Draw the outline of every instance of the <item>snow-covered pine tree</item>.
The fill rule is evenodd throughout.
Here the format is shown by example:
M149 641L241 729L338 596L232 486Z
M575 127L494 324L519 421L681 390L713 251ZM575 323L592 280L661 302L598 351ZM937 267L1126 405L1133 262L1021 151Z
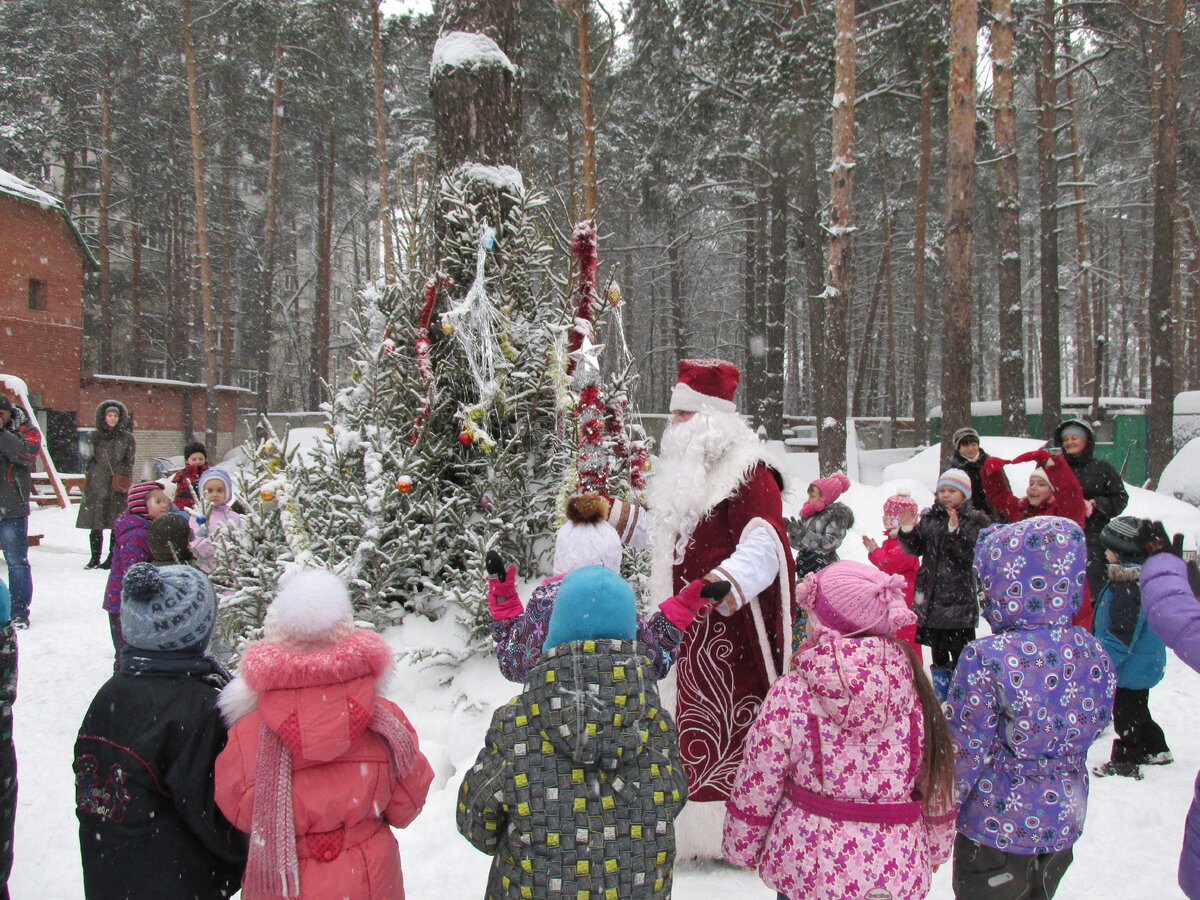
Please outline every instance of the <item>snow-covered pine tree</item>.
M463 650L475 649L488 633L482 556L494 547L530 578L546 572L560 497L572 485L576 458L578 397L568 380L568 333L572 318L564 286L554 273L543 199L526 189L515 169L477 167L466 176L441 179L442 211L448 226L439 269L458 274L425 280L414 265L402 271L397 282L370 286L354 299L348 329L353 345L351 378L333 394L325 438L284 458L274 434L249 451L241 489L252 505L246 533L225 543L218 580L230 593L222 608L222 629L232 643L256 635L278 578L291 563L325 565L348 578L358 618L384 627L413 611L434 619L451 612L466 625L470 638ZM489 215L478 180L501 189L506 215ZM624 396L624 383L604 386L605 396ZM624 465L617 464L615 487L625 493Z

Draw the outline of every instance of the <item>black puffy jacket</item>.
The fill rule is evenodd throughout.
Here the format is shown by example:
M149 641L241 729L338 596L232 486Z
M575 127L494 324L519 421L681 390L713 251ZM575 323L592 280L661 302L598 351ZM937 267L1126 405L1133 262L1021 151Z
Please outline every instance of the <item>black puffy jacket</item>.
M1110 519L1121 514L1130 500L1119 473L1111 464L1094 456L1094 431L1085 421L1073 419L1062 422L1055 431L1053 445L1062 448L1062 430L1071 424L1083 428L1088 436L1085 448L1077 454L1063 454L1079 482L1085 499L1094 501L1093 513L1087 518L1084 528L1089 537L1089 547L1092 543L1090 536L1099 534Z
M980 530L990 524L988 517L972 506L972 500L966 500L958 507L959 525L955 531L949 531L949 511L939 503L922 512L919 522L911 531L899 530L898 537L905 552L922 558L915 582L913 610L921 627L943 629L974 628L978 620L978 600L973 568L975 544Z
M221 900L238 891L246 857L246 837L229 824L215 804L213 769L215 758L226 743L226 730L216 706L221 678L220 668L196 654L135 651L128 647L121 660L121 670L100 688L86 714L75 745L75 785L85 894L88 900L130 900L157 897L179 900Z

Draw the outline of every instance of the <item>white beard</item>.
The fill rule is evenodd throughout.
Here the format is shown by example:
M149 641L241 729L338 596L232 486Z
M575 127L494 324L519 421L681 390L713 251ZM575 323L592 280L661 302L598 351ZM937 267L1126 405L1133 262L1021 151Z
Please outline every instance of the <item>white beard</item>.
M672 564L681 563L695 527L713 505L707 483L711 470L731 446L748 443L757 444L757 437L743 418L736 413L697 413L685 422L669 425L663 436L658 464L648 487L648 506L654 511L656 536L672 535L673 539L670 556ZM656 541L656 555L663 553L667 548Z

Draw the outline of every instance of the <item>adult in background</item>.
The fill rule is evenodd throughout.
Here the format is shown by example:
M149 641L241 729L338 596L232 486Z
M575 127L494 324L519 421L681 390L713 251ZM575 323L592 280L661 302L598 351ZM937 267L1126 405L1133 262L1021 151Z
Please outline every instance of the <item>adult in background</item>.
M102 563L103 531L112 527L114 521L127 506L127 490L131 487L136 444L133 434L131 414L120 401L109 399L99 404L95 413L95 428L89 433L82 446L85 480L84 495L75 527L90 530L90 559L85 568L110 568L114 548L111 536L107 558Z
M986 514L993 523L1000 523L1006 521L992 505L985 492L982 474L984 464L990 456L982 449L978 432L972 427L964 427L955 431L952 437L954 450L951 456L949 466L966 472L971 481L972 491L971 497L974 508Z
M782 473L746 421L737 413L733 398L739 378L737 366L721 360L682 360L671 400L672 421L663 435L660 457L648 489L649 510L615 500L609 518L625 542L653 548L649 597L657 605L702 581L728 581L732 590L699 613L685 631L675 670L674 711L682 756L689 778L689 802L676 821L677 858L720 858L724 812L742 756L745 739L771 683L787 670L790 654L795 569L782 514ZM664 684L665 703L670 707L671 683Z
M1080 419L1070 419L1060 424L1055 432L1052 444L1062 448L1064 456L1082 488L1086 512L1084 527L1087 549L1087 579L1091 597L1097 597L1107 581L1107 563L1100 533L1109 521L1123 512L1128 503L1129 498L1120 475L1111 464L1094 456L1094 433L1090 425Z
M28 526L31 471L38 457L41 446L41 433L29 420L23 409L15 408L7 396L0 394L0 544L8 569L9 587L11 594L11 620L15 628L27 628L32 594L32 579L28 556Z

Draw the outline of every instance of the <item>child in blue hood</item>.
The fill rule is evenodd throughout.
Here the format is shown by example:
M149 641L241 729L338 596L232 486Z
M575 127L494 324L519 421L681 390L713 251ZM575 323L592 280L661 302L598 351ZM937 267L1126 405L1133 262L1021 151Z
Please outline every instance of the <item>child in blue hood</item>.
M1084 531L1071 520L1044 515L1006 526L990 526L979 535L973 566L983 585L983 612L994 633L969 643L961 655L945 709L956 753L957 797L960 804L954 853L953 884L956 898L1053 897L1083 826L1088 794L1087 750L1109 724L1116 679L1110 660L1097 638L1070 621L1083 602L1087 554Z

